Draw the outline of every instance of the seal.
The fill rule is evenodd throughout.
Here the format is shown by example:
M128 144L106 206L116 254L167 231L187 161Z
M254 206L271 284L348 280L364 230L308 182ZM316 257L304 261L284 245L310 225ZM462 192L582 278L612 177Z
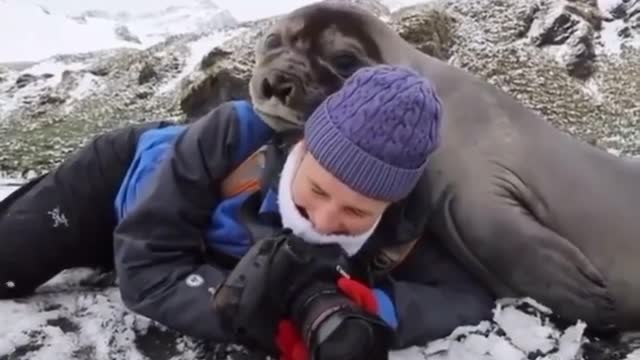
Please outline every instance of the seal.
M530 297L551 308L560 319L572 322L583 319L593 330L640 329L640 275L640 220L640 165L598 149L564 133L506 93L475 75L419 51L373 14L351 5L321 2L296 9L280 19L257 47L256 65L250 88L256 109L270 122L284 128L295 128L323 97L339 88L346 77L362 66L379 63L409 66L429 78L436 86L444 105L442 144L432 157L423 181L429 204L429 235L444 243L465 266L500 297Z

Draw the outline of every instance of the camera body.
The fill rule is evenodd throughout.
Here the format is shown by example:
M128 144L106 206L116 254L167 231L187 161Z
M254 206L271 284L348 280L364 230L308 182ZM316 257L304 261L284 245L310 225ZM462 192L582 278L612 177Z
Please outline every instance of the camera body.
M391 329L380 319L364 312L337 288L337 281L341 271L350 271L349 258L338 244L309 244L286 229L279 234L257 242L238 263L212 296L212 304L231 333L246 344L275 352L274 338L279 320L290 317L300 330L311 355L311 359L378 359L369 349L384 353L386 359L386 350L379 351L391 337ZM353 344L345 346L342 352L339 345L350 336L360 336ZM357 357L345 355L350 352Z

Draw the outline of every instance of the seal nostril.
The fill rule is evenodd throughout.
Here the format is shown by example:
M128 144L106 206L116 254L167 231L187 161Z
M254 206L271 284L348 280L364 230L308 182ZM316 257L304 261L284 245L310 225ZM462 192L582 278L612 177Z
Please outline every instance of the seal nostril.
M287 100L292 93L293 91L293 86L290 84L278 84L273 90L274 95L285 105L289 102Z
M280 86L277 90L276 94L280 99L280 100L284 102L288 96L289 97L292 94L293 90L293 86L288 84Z
M272 97L274 94L273 88L267 78L264 78L262 82L262 92L264 97L268 99Z
M294 95L295 91L295 85L290 76L279 72L274 72L263 78L261 85L261 92L266 99L277 98L283 105L287 105L290 101L290 97Z

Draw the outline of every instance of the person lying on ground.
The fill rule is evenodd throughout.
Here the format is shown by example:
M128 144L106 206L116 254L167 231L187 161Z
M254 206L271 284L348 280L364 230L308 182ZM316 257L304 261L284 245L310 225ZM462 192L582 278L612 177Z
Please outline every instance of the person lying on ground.
M295 276L316 276L324 279L335 275L337 259L322 257L323 245L338 244L352 272L336 279L335 288L364 309L357 316L372 324L381 319L393 332L388 348L403 348L446 336L455 328L490 318L494 298L428 234L428 218L422 173L431 153L437 149L442 114L438 96L429 81L405 68L379 65L359 70L313 112L302 131L289 134L275 132L254 113L248 101L229 101L188 126L159 122L128 127L99 136L50 173L28 183L3 202L0 218L0 240L5 250L0 257L0 281L12 284L0 288L0 297L8 298L28 294L63 269L80 266L115 267L124 304L134 311L189 336L209 341L250 343L289 356L301 343L291 339L311 338L283 314L274 297L289 305L313 288L312 281L298 282ZM278 290L269 301L256 304L265 320L255 318L256 323L266 323L265 330L240 339L212 304L212 291L221 286L252 249L275 239L285 239L278 249L291 249L297 238L315 246L303 247L313 261L269 279L260 291ZM339 336L326 343L342 351L353 349L359 336ZM273 253L264 271L279 267ZM352 326L347 334L370 331L365 327ZM295 290L285 289L287 284L299 284Z

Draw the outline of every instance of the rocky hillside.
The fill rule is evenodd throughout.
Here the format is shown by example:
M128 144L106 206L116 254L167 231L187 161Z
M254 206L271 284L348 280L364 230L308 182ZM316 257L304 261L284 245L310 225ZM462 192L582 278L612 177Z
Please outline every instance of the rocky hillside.
M399 31L403 37L422 50L472 72L510 93L568 133L620 154L640 154L640 50L633 44L640 44L640 0L626 0L601 9L595 0L438 0L392 13L377 0L358 0ZM252 49L256 39L274 19L235 25L212 34L193 33L174 36L159 44L144 50L123 49L110 51L58 56L22 69L0 65L0 162L0 172L23 174L30 169L36 173L49 169L95 134L127 123L140 122L162 117L185 122L222 101L247 96L247 83L253 61Z

